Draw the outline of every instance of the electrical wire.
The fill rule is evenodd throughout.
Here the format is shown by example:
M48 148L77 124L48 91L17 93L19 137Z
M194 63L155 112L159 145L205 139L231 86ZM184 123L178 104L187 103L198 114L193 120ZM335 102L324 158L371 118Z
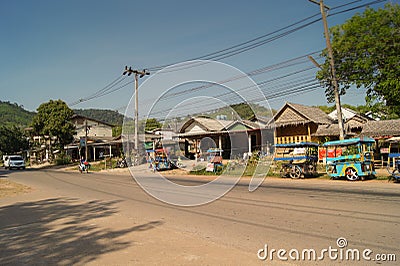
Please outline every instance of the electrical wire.
M256 48L288 35L313 24L322 19L320 18L316 19L301 25L300 24L305 22L319 15L319 13L314 14L314 15L307 17L289 25L272 32L260 36L233 46L211 53L190 59L188 60L221 60ZM120 75L119 77L100 90L84 98L81 98L71 103L70 106L74 106L74 105L104 96L121 89L131 83L127 83L115 89L114 87L122 81ZM388 0L376 0L367 3L333 13L329 14L328 17L347 12L367 6L387 1ZM175 66L179 69L168 71L176 71L184 69L184 68L193 67L194 62L187 62ZM172 63L159 66L145 68L151 71L156 71L175 64L177 63ZM361 1L361 0L355 1L331 8L331 10L339 9ZM280 32L280 34L273 36L271 36ZM291 28L298 25L300 26L290 29ZM267 37L270 38L263 39Z
M278 70L289 67L305 63L309 61L307 57L313 55L320 53L320 51L317 51L291 59L272 65L257 69L249 72L242 75L235 76L228 79L219 81L215 83L211 83L180 91L163 96L162 101L167 100L173 97L179 96L201 90L209 88L216 85L220 85L251 76L259 75L268 72ZM147 103L154 102L158 98L154 97L150 99L143 100L142 103L146 104ZM293 75L293 73L289 73L282 76L284 77L288 76ZM314 66L309 69L315 68ZM281 77L275 79L281 79Z
M202 56L189 59L189 61L200 60L221 60L235 55L255 48L278 39L290 34L314 23L320 20L320 18L306 24L272 37L268 39L256 42L255 41L259 40L277 33L306 21L318 15L318 13L298 21L282 28L272 32L233 46L211 53ZM73 106L78 104L84 102L107 95L107 91L112 89L116 85L115 82L119 80L121 76L100 90L91 95L84 98L79 99L71 103L70 106ZM183 69L181 68L186 68L190 65L197 64L192 62L186 62L178 65L173 71L178 71ZM172 65L177 64L178 63L172 63L167 65L151 67L146 68L147 70L152 71L156 71ZM172 70L168 70L164 72L168 72Z
M258 103L263 101L266 99L268 100L276 98L280 98L304 91L312 89L321 88L319 81L316 81L314 77L307 78L301 77L301 79L297 81L293 80L285 83L281 83L280 86L270 87L263 90L263 94L264 94L266 98L260 97L260 94L258 93L251 95L246 93L246 101L253 103ZM236 94L243 90L250 88L248 87L240 88L234 92L230 91L225 93L213 96L215 98L219 100L218 103L214 102L209 103L205 102L198 102L195 110L194 111L192 103L181 104L179 107L179 111L183 114L187 114L187 112L193 111L197 112L205 107L209 107L208 111L215 109L216 107L211 108L210 106L218 105L222 103L231 105L234 104L238 104L243 100L239 97L235 97L233 98L228 95L232 94ZM158 115L164 115L174 109L174 107L169 107L172 105L168 105L168 108L163 109L150 112L152 117L158 117ZM253 86L266 87L271 80L267 80L258 83ZM228 96L228 99L223 99L222 96ZM297 74L302 72L300 70Z
M88 101L92 99L100 97L106 95L105 93L115 86L122 82L126 77L122 76L119 76L114 80L104 87L96 92L84 98L81 98L75 101L70 103L69 106L73 106L78 104L82 102Z
M296 22L284 27L274 31L260 36L247 41L241 43L221 50L201 56L192 58L184 61L206 60L217 60L219 57L228 55L229 51L233 50L233 52L239 51L235 48L237 48L240 50L245 48L249 46L241 47L242 46L250 44L253 45L260 43L261 42L252 43L254 42L282 31L284 30L292 27L308 20L315 17L321 13L316 13L316 14L300 20ZM157 71L166 67L177 64L181 63L183 61L179 61L179 62L172 63L159 66L150 67L146 68L150 71ZM320 18L316 21L321 20ZM265 40L261 41L264 42ZM272 37L275 38L277 37Z
M179 65L182 61L164 65L145 68L151 71L157 71L166 67L177 64L177 71L182 70L182 67L191 67L192 64L196 64L196 62L190 62L190 61L201 60L213 60L218 61L247 51L258 47L288 35L313 24L323 19L319 18L300 26L264 40L260 40L267 37L300 24L313 18L320 15L320 13L315 13L317 14L312 15L289 25L267 34L258 37L242 43L238 44L222 50L186 60L184 61L189 61ZM327 16L332 16L343 13L351 11L367 6L387 1L388 0L377 0L344 10L333 13ZM362 1L360 0L355 1L331 8L333 10L341 8ZM167 72L171 72L174 70L170 70Z

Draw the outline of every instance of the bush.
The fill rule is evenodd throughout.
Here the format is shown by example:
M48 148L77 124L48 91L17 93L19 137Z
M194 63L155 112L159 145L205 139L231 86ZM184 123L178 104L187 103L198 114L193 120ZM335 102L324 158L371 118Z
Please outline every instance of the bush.
M190 174L199 175L218 175L222 173L225 170L226 166L227 165L217 167L216 171L214 172L212 172L206 171L206 167L203 165L197 165L199 166L195 166L190 172Z
M71 157L65 154L62 154L55 159L55 164L58 165L67 165L71 163Z

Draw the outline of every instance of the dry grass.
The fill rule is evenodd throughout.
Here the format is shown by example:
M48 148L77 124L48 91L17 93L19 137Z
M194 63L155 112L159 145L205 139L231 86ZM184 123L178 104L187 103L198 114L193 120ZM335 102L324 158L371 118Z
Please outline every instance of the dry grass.
M29 192L31 189L30 187L24 186L24 185L13 182L6 179L0 179L0 198L11 196L14 196L18 194L25 193Z

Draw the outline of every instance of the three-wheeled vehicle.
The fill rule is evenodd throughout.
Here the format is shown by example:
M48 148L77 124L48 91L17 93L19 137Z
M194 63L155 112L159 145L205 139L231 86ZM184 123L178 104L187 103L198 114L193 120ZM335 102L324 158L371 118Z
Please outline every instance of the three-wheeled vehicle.
M212 172L216 172L221 169L222 169L223 165L222 158L222 154L223 150L221 149L216 148L212 148L207 150L207 164L206 171Z
M159 148L161 149L151 150L146 150L149 166L153 171L156 171L169 170L173 168L173 165L169 158L165 149Z
M369 176L374 176L376 173L374 169L373 154L373 150L375 143L374 139L366 137L359 138L356 138L326 142L322 145L326 150L326 173L333 179L337 179L345 177L350 181L354 181L359 179L363 180Z
M389 146L389 152L388 156L387 169L389 173L391 176L389 179L389 181L393 179L397 182L400 181L400 137L393 137L389 139L388 138Z
M275 154L274 161L288 161L287 163L283 163L280 170L280 177L290 177L294 179L309 176L317 176L316 166L318 159L318 148L319 144L312 142L301 142L297 143L277 144L275 146Z

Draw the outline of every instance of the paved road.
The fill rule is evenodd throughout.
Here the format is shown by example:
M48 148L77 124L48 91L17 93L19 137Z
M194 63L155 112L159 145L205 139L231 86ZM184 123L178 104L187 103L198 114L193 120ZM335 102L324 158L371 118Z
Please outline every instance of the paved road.
M367 255L372 259L379 253L396 255L400 261L399 245L400 233L400 184L373 181L355 182L320 180L296 180L268 178L259 189L250 194L245 180L222 198L214 202L196 207L178 207L163 203L146 194L127 173L108 174L96 173L84 174L55 170L28 170L24 171L1 172L0 176L33 187L32 193L0 199L0 264L26 265L39 264L68 265L72 264L115 265L148 264L169 265L222 265L309 264L313 262L292 259L298 250L300 259L304 250L314 249L318 257L325 256L321 264L354 264L340 258L340 253L345 254L350 249L364 250L369 248L373 253ZM263 261L258 258L257 252L268 245L268 254L273 250L285 249L287 261L280 260L276 252ZM181 177L171 177L178 183L188 185L198 185L200 181L187 181ZM337 249L338 259L330 259L328 252L320 253L329 248ZM336 242L339 237L346 238L347 246L340 249ZM368 263L361 258L360 266ZM394 266L396 262L385 262ZM259 256L266 256L261 250ZM370 266L377 261L369 261Z

